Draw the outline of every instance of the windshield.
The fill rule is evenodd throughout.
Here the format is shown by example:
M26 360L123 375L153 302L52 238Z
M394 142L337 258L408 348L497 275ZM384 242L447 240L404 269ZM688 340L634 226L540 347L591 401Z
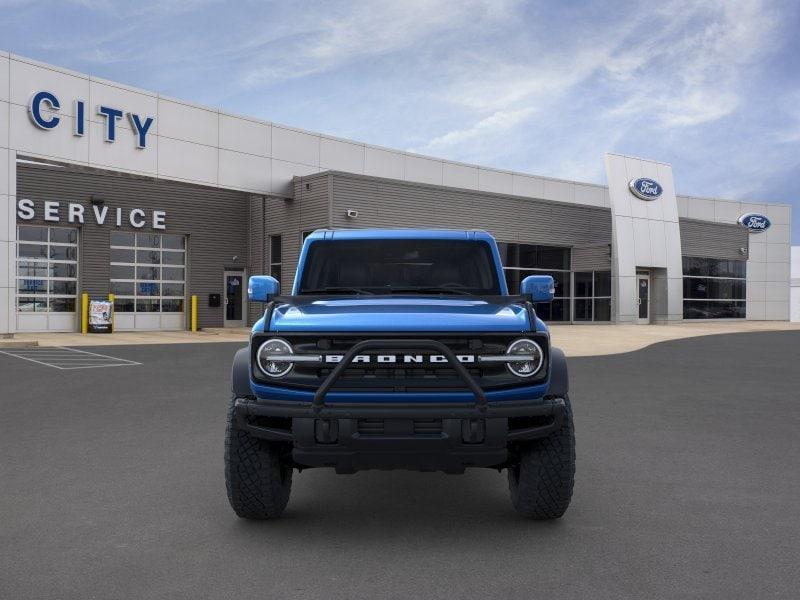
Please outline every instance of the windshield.
M485 241L409 239L372 240L324 240L311 243L306 256L299 288L299 294L394 294L500 295L500 288L491 248Z

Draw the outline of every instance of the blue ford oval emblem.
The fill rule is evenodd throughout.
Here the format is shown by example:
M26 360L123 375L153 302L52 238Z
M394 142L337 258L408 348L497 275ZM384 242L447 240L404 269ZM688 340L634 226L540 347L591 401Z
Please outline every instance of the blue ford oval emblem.
M740 225L746 228L752 233L759 233L765 231L770 227L771 223L768 217L765 216L758 213L748 213L739 217L738 222Z
M663 191L662 186L654 180L647 178L640 178L629 181L629 188L634 195L643 200L649 201L658 199L661 195Z

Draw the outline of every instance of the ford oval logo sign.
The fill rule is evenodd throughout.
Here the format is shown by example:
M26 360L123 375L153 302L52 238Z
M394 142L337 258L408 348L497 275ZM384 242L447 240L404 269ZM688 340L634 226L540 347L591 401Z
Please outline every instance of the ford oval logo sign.
M649 201L658 199L661 195L663 191L662 186L654 180L647 178L640 178L629 181L629 188L634 195L643 200Z
M756 213L748 213L739 217L738 222L739 224L747 229L752 233L758 233L766 231L771 226L771 222L766 216Z

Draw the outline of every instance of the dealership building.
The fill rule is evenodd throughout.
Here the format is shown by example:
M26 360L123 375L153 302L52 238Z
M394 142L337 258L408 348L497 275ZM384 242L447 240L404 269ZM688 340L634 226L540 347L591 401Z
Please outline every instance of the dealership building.
M520 280L529 274L550 273L556 281L556 300L536 309L549 322L656 324L702 319L788 320L790 316L790 206L678 195L669 164L615 154L605 155L607 185L569 181L454 162L370 145L227 113L0 52L0 333L80 330L80 294L103 300L114 294L116 330L187 329L191 296L197 296L199 327L244 326L256 320L263 306L246 302L246 280L250 274L274 274L289 291L304 236L317 228L436 227L489 230L500 243L509 290L516 293Z

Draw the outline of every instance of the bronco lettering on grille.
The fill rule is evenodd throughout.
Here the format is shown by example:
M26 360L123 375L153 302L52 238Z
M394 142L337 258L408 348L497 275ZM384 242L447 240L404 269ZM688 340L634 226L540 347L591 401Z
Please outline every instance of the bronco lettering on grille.
M374 362L378 364L424 364L422 363L434 364L447 363L448 361L444 355L433 355L411 354L398 355L390 354L382 354L380 355L358 355L353 359L352 363L370 363ZM339 363L343 358L344 354L327 354L325 357L325 363ZM474 363L476 360L474 355L457 355L457 358L460 363Z

